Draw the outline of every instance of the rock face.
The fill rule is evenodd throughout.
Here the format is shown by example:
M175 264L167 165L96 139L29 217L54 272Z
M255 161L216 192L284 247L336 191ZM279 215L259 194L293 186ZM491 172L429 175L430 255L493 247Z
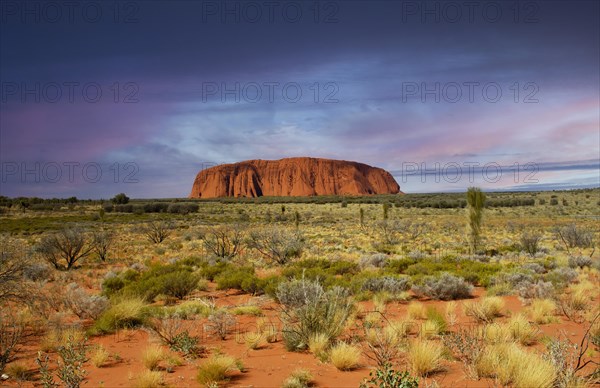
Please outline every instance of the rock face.
M197 174L189 198L241 197L282 196L348 195L391 194L399 193L400 187L390 173L382 169L355 162L304 157L275 160L252 160L231 164L220 165L203 170Z

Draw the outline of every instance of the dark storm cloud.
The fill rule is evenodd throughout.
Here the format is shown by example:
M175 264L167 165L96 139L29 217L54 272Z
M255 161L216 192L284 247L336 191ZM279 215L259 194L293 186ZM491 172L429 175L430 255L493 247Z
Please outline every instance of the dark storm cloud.
M147 183L143 196L185 196L201 161L228 162L251 158L274 158L303 155L354 159L396 170L406 161L444 162L473 159L504 164L527 161L552 163L598 157L599 5L596 1L478 2L352 1L319 2L167 1L140 1L109 3L81 2L78 11L101 3L102 17L93 23L79 11L52 24L42 12L43 2L1 2L0 72L2 84L0 131L1 162L66 161L137 162ZM83 196L107 196L121 188L113 185L88 187L64 185L61 190ZM489 82L498 85L503 93L501 100L490 103L480 89ZM2 193L27 195L29 188L14 181L3 183ZM43 86L58 83L64 98L50 103ZM103 98L94 102L89 90L81 90L87 84L99 85ZM457 103L447 101L449 94L457 84L464 96ZM78 84L71 102L64 82ZM465 83L479 85L471 102ZM258 101L249 101L257 84L262 94ZM426 95L427 88L439 87L437 96ZM530 93L539 101L532 104L523 103ZM293 101L296 86L303 92L298 101ZM68 2L55 2L66 14ZM235 97L225 91L240 85ZM40 102L35 101L36 82L39 86ZM255 23L251 21L257 9L262 13ZM303 14L293 21L296 8ZM408 86L421 89L409 94ZM36 21L36 3L41 9Z

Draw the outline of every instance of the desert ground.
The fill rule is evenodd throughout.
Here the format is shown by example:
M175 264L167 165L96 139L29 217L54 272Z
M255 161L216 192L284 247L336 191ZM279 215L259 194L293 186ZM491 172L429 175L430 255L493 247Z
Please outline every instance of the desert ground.
M593 387L600 382L600 189L550 192L487 193L476 238L473 231L471 206L464 193L449 194L194 200L129 200L119 197L104 201L18 199L0 198L0 352L1 386L131 387L502 387Z

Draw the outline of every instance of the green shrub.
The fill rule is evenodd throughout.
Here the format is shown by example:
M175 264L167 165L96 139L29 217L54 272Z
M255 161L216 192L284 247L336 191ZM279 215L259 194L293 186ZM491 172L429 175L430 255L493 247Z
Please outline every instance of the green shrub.
M369 373L369 380L365 379L360 385L360 388L418 388L419 384L418 383L419 379L416 377L412 377L408 371L399 372L393 369L391 364L388 363Z
M166 274L159 278L159 282L162 289L162 294L175 297L179 299L182 299L197 288L199 278L188 271L179 271Z
M248 278L255 277L254 270L252 267L232 267L227 269L216 276L214 280L216 281L217 285L217 289L221 290L226 289L234 289L243 290L242 283L248 279Z
M91 330L91 334L103 334L112 333L121 328L130 328L142 325L148 315L148 311L142 299L123 299L109 308L94 324Z
M128 270L120 274L116 277L108 278L104 281L102 286L104 294L109 296L116 295L121 295L131 297L140 297L146 301L150 302L159 295L164 295L176 298L181 299L188 295L197 288L200 277L191 272L191 267L178 263L166 265L154 265L147 271L141 274L133 270Z

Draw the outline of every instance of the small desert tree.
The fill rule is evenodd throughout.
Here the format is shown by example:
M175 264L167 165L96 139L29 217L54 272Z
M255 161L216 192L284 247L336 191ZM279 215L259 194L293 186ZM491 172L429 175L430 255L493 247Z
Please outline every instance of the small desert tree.
M574 224L570 224L565 226L556 228L555 231L558 240L563 242L568 252L570 252L570 248L589 248L594 245L593 236L592 232L580 227Z
M480 244L481 238L481 225L483 214L483 209L486 197L484 193L478 188L474 187L470 187L467 192L467 207L468 215L469 237L470 248L472 253L476 251Z
M278 264L283 265L287 263L290 259L301 256L304 245L304 240L300 233L281 228L269 228L267 229L259 229L251 231L248 238L248 247L256 249L258 251L269 260Z
M102 261L106 261L107 256L110 249L114 241L114 234L109 231L101 230L93 233L92 238L93 238L92 243L94 251Z
M127 195L123 193L120 193L116 195L110 200L115 204L126 204L128 203L130 199Z
M0 303L8 299L17 300L29 296L23 281L25 271L30 267L31 263L29 257L24 253L22 248L7 238L0 238Z
M389 216L389 210L391 206L390 205L388 202L384 202L382 206L383 212L383 219L384 221L388 220Z
M24 335L25 325L20 317L12 313L8 308L3 311L0 311L0 373L3 372L5 367L9 362L13 361L18 350L19 345Z
M88 256L93 250L93 245L89 240L86 234L80 228L65 228L57 232L43 237L37 247L37 251L51 264L57 269L65 268L69 270L81 259ZM63 267L62 261L67 265Z
M540 233L532 233L527 231L520 235L520 244L522 249L532 256L534 256L539 250L539 243L542 237Z
M236 226L231 227L229 226L220 226L218 227L214 227L205 232L202 239L207 250L215 255L215 256L228 259L232 258L240 251L243 241L243 232L241 228Z
M172 224L164 221L151 221L143 226L141 230L148 240L153 243L158 244L165 240L171 233L173 228Z

